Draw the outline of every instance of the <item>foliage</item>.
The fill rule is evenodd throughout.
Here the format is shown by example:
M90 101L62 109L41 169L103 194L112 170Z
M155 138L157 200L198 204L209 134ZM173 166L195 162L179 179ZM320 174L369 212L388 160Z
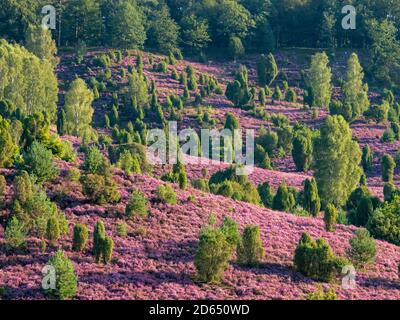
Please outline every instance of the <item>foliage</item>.
M261 86L270 86L277 76L279 72L279 70L274 57L272 53L269 53L267 56L262 54L257 64L257 68L258 82Z
M15 250L24 247L26 242L26 231L23 223L18 220L14 215L9 221L5 230L5 234L4 235L7 249Z
M335 206L331 204L328 204L326 207L325 211L324 216L325 227L326 231L330 231L330 232L334 231L334 225L335 225L337 220L338 212Z
M354 237L350 239L349 244L350 242L350 247L347 252L347 254L352 262L357 266L361 267L366 265L371 264L375 261L376 251L376 246L375 241L370 235L369 231L365 229L360 229L356 231L356 232Z
M317 184L314 178L310 179L306 179L304 182L304 188L302 200L303 200L303 208L313 216L315 217L319 215L321 205L320 202L320 197L319 199Z
M171 205L175 205L177 202L177 198L176 193L172 187L168 185L161 185L157 188L156 192L159 200L163 202Z
M72 250L75 251L83 251L85 248L88 240L89 234L88 229L85 225L81 224L77 224L74 226L73 235L73 241Z
M250 266L254 266L259 264L263 259L265 254L263 246L260 235L260 227L255 225L247 225L243 231L242 240L239 244L237 250L237 257L238 263L243 265Z
M396 164L393 158L390 154L386 154L382 157L381 161L382 179L385 182L389 182L393 180L394 170L396 166Z
M134 190L131 195L129 202L126 207L125 214L129 217L133 217L137 215L142 217L146 217L148 214L148 201L144 194L137 190Z

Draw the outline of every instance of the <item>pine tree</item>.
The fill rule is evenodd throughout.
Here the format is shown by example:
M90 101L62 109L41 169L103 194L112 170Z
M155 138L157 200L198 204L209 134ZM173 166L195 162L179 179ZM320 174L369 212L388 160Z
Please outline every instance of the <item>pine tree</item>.
M386 154L382 157L381 161L382 179L385 182L389 182L393 181L394 170L396 166L396 164L393 158L390 154Z
M330 231L331 233L334 229L334 226L336 223L337 218L338 214L336 207L331 204L328 204L326 207L324 217L325 227L326 231Z
M279 72L279 70L274 57L270 52L267 56L263 55L262 54L257 64L257 68L258 82L261 86L270 86L277 76Z
M303 208L313 216L315 217L319 214L321 205L320 204L320 199L318 193L317 184L314 178L310 179L306 179L304 182L303 204Z

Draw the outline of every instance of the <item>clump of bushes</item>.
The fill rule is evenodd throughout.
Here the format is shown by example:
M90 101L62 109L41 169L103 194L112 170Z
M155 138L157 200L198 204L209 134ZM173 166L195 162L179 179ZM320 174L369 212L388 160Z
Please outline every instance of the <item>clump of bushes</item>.
M314 292L310 293L306 296L306 300L338 300L337 294L336 294L335 290L331 288L325 289L321 286Z
M104 224L100 219L96 224L94 229L93 236L93 254L97 263L102 262L106 264L112 261L112 257L114 245L113 238L106 236Z
M117 189L117 186L112 176L110 175L103 176L98 174L87 174L81 177L81 182L83 187L83 191L84 195L88 197L92 201L100 205L108 203L115 203L120 201L121 196Z
M334 279L336 275L340 272L342 267L348 262L345 259L335 256L331 248L325 239L321 239L313 240L308 233L303 233L295 251L294 260L294 265L297 270L305 276L315 280L328 282Z

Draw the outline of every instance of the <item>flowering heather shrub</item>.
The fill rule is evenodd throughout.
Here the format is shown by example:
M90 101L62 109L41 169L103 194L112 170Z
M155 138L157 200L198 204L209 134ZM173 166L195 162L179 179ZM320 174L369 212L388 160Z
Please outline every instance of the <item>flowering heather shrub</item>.
M64 300L73 298L77 292L77 284L78 280L72 263L65 254L61 251L57 251L53 257L49 260L49 264L55 268L56 280L56 289L49 289L46 293L56 297L57 298Z
M295 251L294 260L294 265L297 271L310 278L321 281L329 282L336 276L340 268L346 264L346 261L342 258L336 257L331 248L325 239L321 239L313 240L306 232L303 233Z
M83 251L85 247L88 240L89 235L88 228L84 225L79 223L74 226L73 235L73 241L72 250L75 251Z
M349 241L351 247L348 249L347 254L349 258L354 264L354 265L358 267L362 267L366 265L374 263L376 254L376 246L375 241L370 235L369 231L365 229L360 229L356 231L355 237L351 238Z
M168 185L160 185L157 189L156 191L158 199L162 202L165 203L172 205L175 205L177 202L177 198L176 193L172 187Z
M231 246L223 232L219 228L207 227L201 230L198 250L197 250L194 262L197 272L198 280L201 282L214 283L218 283L221 279L228 265L229 259L232 253Z
M321 286L314 292L310 293L306 296L306 300L338 300L337 294L336 293L334 289L332 288L325 289Z
M255 225L249 225L245 227L243 232L242 239L238 246L237 251L237 257L238 263L243 265L250 266L254 266L260 263L264 257L265 254L260 235L260 227Z
M19 249L25 246L26 240L26 233L25 228L22 222L21 222L14 216L9 221L5 230L5 237L6 245L8 249L13 250Z
M137 190L134 190L127 205L125 210L125 214L130 218L135 216L146 217L148 214L148 201L144 194Z
M55 243L60 237L60 229L59 222L57 218L58 217L52 216L54 217L50 217L47 222L46 235L47 240L51 243Z
M326 231L334 231L334 226L336 223L338 212L335 206L331 204L328 204L325 210L324 219Z

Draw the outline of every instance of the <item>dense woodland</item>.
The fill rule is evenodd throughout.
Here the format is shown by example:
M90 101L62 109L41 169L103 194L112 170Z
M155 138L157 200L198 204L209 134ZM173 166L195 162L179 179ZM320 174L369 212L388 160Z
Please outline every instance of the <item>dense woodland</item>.
M357 29L345 30L341 27L343 1L269 0L141 0L74 0L53 2L58 11L57 30L42 29L40 9L48 1L0 0L0 220L0 299L40 298L223 299L383 299L399 296L400 230L400 106L398 102L400 55L400 4L396 1L352 1L357 11ZM151 165L146 150L153 141L147 134L153 127L168 131L169 121L177 121L179 129L256 129L254 174L242 176L236 174L237 165L220 162L204 165L184 161L191 157L183 154L175 165ZM359 275L358 288L348 292L340 286L342 268L351 266ZM41 269L47 262L57 270L56 288L41 288ZM216 151L223 161L224 152L235 152L233 140L222 139ZM205 156L201 149L194 158ZM168 146L178 142L168 139Z

